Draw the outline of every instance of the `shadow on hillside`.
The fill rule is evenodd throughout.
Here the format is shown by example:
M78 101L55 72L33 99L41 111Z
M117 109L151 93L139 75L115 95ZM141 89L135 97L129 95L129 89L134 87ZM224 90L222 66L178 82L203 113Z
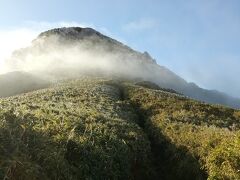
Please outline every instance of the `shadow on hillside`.
M42 155L46 155L50 158L49 154L52 151L50 146L50 148L47 155L43 149L46 147L47 137L40 133L33 130L33 129L29 128L24 119L17 118L11 110L6 112L1 116L2 126L0 126L0 157L1 161L0 166L0 179L7 180L17 180L44 179L48 179L46 178L43 166L40 166L37 161L43 162ZM34 160L39 159L36 161Z
M201 165L199 163L198 159L190 154L187 148L183 146L179 147L172 143L169 138L164 135L159 128L154 125L150 118L154 113L152 109L145 110L141 109L139 105L134 103L135 102L130 102L135 109L138 116L138 122L139 126L143 128L144 131L147 135L151 143L152 159L155 169L157 175L157 179L170 180L178 179L179 180L203 180L207 179L207 175L205 171L201 169Z

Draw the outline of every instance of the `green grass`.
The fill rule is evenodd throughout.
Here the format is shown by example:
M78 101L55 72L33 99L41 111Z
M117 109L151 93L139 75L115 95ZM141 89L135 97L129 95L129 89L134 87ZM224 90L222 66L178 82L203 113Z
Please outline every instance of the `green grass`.
M85 179L212 179L240 179L240 112L229 108L205 104L189 99L165 89L155 90L128 83L99 78L89 78L85 77L77 80L67 81L53 85L49 88L17 96L0 99L0 179Z

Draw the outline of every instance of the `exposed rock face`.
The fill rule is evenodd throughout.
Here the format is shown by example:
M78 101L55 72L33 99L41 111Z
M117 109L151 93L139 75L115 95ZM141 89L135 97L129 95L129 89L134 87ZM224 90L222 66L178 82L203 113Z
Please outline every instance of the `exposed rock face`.
M211 103L215 103L240 108L240 100L228 96L222 93L215 91L211 91L200 88L196 85L187 82L165 67L158 65L154 59L146 52L142 53L134 50L120 42L106 36L91 28L69 27L71 28L59 28L50 30L42 33L33 41L31 46L23 49L17 50L8 61L9 69L28 71L34 72L38 71L43 74L52 76L57 79L67 77L75 77L78 73L92 75L102 75L134 80L135 79L139 79L143 81L151 81L163 88L172 89L176 91L192 98Z

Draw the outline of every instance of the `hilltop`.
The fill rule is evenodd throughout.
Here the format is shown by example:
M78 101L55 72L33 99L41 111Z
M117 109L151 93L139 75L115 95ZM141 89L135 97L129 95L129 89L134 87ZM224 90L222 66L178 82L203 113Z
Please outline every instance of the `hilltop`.
M164 89L150 83L145 82L136 84L130 81L123 81L99 77L82 77L74 80L67 80L53 84L47 88L12 97L0 99L0 178L11 179L60 179L208 179L239 179L240 159L239 149L240 145L240 111L221 106L205 104L188 98L178 93L168 89Z

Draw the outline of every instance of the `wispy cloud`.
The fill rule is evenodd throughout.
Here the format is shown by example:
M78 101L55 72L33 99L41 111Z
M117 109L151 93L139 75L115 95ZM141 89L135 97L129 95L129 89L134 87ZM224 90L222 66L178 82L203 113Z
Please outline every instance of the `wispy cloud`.
M5 30L0 30L0 40L1 38L0 45L1 52L0 55L0 73L3 67L4 60L9 57L12 52L16 49L20 48L25 47L30 44L32 40L36 37L39 32L35 30L27 28L17 28L19 29Z
M144 18L134 21L128 23L123 26L122 29L127 32L140 31L148 30L154 28L158 26L158 22L154 19L150 18Z

